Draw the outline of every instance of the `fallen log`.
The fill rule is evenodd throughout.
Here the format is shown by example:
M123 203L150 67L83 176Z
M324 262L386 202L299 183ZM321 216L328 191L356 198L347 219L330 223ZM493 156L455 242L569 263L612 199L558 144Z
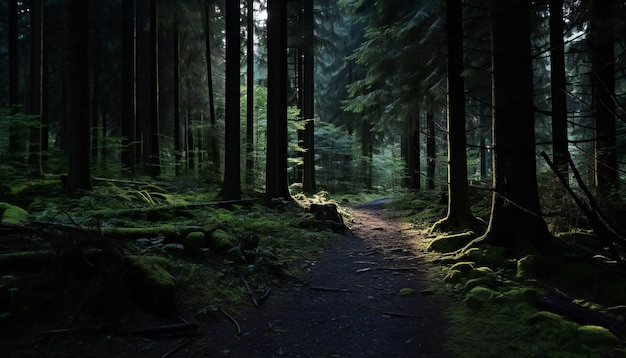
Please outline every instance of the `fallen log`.
M618 337L622 339L626 338L626 326L624 322L612 317L579 305L564 297L552 296L539 296L536 301L537 306L542 309L564 316L579 324L600 326L606 328Z

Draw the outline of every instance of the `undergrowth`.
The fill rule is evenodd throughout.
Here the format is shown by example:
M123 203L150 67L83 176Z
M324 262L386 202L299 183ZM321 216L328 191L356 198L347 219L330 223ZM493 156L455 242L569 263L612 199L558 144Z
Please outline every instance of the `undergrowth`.
M476 247L462 252L456 251L461 245L438 251L433 250L433 243L449 237L451 242L463 240L464 235L457 233L430 232L432 224L446 215L446 203L439 195L432 193L408 194L391 203L390 208L400 213L415 232L414 244L435 267L431 273L433 290L448 298L447 316L449 327L446 348L456 357L626 357L626 346L621 338L622 333L592 324L576 323L569 318L548 311L538 305L538 298L553 295L568 295L574 303L622 322L625 312L623 304L626 300L626 281L622 276L611 273L585 261L568 245L569 239L566 235L552 241L543 251L524 257L511 257L505 248L486 246ZM477 204L471 210L487 221L490 200L478 197L471 200ZM587 234L587 242L593 239Z

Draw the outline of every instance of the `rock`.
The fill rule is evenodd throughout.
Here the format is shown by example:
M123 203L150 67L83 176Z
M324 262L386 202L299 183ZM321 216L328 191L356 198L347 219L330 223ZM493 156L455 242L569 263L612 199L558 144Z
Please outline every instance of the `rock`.
M28 221L29 215L27 211L17 206L12 205L5 202L0 202L0 212L2 213L1 222L5 223L10 224L18 225L23 224Z
M205 247L206 241L204 232L194 231L187 234L187 235L183 241L184 251L188 254L195 255L199 253L201 249Z
M176 281L174 277L168 270L172 268L171 262L167 259L162 257L135 255L128 255L125 259L125 264L128 275L128 279L127 283L131 294L137 304L142 307L150 311L160 314L170 314L176 312L176 300L175 295Z
M311 204L309 211L315 216L315 220L322 221L330 221L338 223L344 223L342 216L339 212L336 204Z

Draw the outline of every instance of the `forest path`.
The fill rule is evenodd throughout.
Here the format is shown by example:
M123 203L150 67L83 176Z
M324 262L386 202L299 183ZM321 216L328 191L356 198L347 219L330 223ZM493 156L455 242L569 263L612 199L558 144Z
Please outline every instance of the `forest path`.
M201 336L186 343L184 339L145 345L144 356L162 356L167 349L181 345L171 356L176 357L424 357L450 357L444 350L445 329L441 301L427 290L425 277L429 265L420 258L420 253L412 246L402 223L383 211L384 201L378 201L355 209L350 231L336 239L330 241L318 258L310 262L306 272L297 280L275 288L269 298L259 309L233 314L241 329L241 334L237 335L233 324L226 317L201 325ZM413 294L402 296L398 292L407 288L414 290Z

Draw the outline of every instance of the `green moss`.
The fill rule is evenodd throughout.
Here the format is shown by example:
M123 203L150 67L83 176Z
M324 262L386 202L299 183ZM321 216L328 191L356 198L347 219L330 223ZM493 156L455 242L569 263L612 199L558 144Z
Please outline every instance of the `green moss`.
M449 235L443 235L436 238L430 243L428 249L433 251L445 253L453 252L462 248L466 245L473 239L477 236L475 233L471 231L462 233Z
M187 234L187 235L183 241L184 250L189 254L195 255L195 254L199 253L202 248L206 246L206 241L205 234L199 231L195 231Z
M466 250L455 258L458 261L469 261L474 262L478 265L485 266L500 267L505 268L514 267L515 261L509 258L510 253L507 248L488 245L481 245L480 247L472 248Z
M497 298L506 302L533 302L537 299L538 292L535 288L521 287L517 286L501 293Z
M171 270L173 265L167 258L152 256L128 255L125 260L128 276L129 289L138 305L158 313L164 314L174 312L176 308L176 300L175 295L176 281L174 277L168 270Z
M489 301L498 296L498 293L490 289L483 286L476 286L471 289L466 295L464 301L467 306L471 308L479 308L488 303Z
M210 247L214 248L217 252L224 253L233 248L235 240L228 233L221 229L216 229L211 235L210 239L208 243Z
M411 288L401 288L399 292L399 296L404 297L412 295L415 293L415 290Z
M2 217L1 222L9 224L19 225L27 222L29 218L29 213L25 210L17 206L15 206L5 202L0 202L0 212L2 212Z
M620 339L618 338L607 329L603 327L596 326L590 325L586 325L578 328L578 339L580 342L589 346L615 346L620 343Z
M527 255L517 261L517 269L516 278L519 279L539 278L548 276L549 270L549 264L542 256L536 255Z

